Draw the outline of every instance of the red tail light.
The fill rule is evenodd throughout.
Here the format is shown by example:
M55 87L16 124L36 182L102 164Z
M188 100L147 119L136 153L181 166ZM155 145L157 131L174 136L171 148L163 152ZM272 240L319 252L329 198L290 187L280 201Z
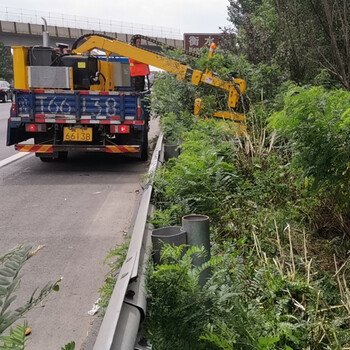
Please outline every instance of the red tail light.
M118 132L121 133L130 133L130 126L124 125L119 125Z
M12 106L12 115L16 115L17 113L17 108L15 103L13 103Z
M110 132L113 133L121 133L123 134L130 133L130 126L128 125L111 125L110 128Z
M26 124L25 126L25 130L28 132L45 132L47 130L46 125L47 124Z

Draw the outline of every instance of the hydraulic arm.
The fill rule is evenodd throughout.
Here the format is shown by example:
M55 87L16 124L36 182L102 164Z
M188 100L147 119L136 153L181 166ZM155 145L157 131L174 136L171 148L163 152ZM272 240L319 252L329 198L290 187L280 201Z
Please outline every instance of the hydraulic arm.
M73 50L74 53L83 53L92 51L94 49L104 50L108 58L112 54L116 54L134 59L141 62L164 70L171 73L175 74L180 81L189 80L196 86L202 83L217 87L224 90L228 91L229 95L228 100L228 107L233 109L237 107L240 96L246 89L246 82L242 79L233 79L233 82L224 81L214 76L212 72L207 71L203 72L199 70L194 70L187 66L173 59L168 58L156 53L151 52L122 42L115 39L111 40L97 35L88 36L85 42ZM240 121L245 120L244 116L230 110L217 112L213 116L229 119L239 120ZM195 114L200 110L200 104L197 100L197 105L195 109Z

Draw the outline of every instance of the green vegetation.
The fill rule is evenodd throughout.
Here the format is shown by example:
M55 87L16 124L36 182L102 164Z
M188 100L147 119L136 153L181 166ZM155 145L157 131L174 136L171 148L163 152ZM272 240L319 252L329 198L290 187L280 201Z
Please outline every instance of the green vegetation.
M105 278L105 282L99 291L100 297L98 304L101 309L100 315L103 316L108 306L109 301L112 295L114 287L115 286L118 274L125 260L127 253L130 241L129 235L122 244L118 245L111 249L109 253L105 259L105 264L108 260L108 266L111 268Z
M339 159L339 171L335 167L337 158L331 163L334 173L324 170L330 180L318 179L311 171L316 166L305 161L297 147L316 130L313 143L307 142L309 148L318 148L318 139L323 140L322 146L327 147L321 133L323 121L315 117L317 124L306 129L291 118L285 123L286 113L283 109L271 117L270 128L279 126L288 134L278 137L273 130L269 136L255 124L255 138L243 140L235 137L228 122L213 120L201 121L192 117L192 126L176 138L182 139L180 157L171 160L156 173L154 185L154 200L158 208L152 222L158 227L181 224L181 216L191 213L199 213L211 216L211 228L214 257L211 262L213 277L201 292L193 280L195 276L188 255L181 259L174 257L169 261L170 246L163 254L164 264L153 267L149 275L149 291L152 298L149 326L149 337L156 349L168 349L171 343L173 349L341 349L350 344L349 321L349 292L347 288L349 273L347 261L349 245L341 234L346 232L348 186L341 185L346 182L346 167ZM339 145L347 146L338 134L339 143L335 144L331 133L330 153L320 152L320 158L332 156L332 147L339 152ZM163 125L175 120L175 113L170 113L162 120ZM296 105L301 111L303 95L298 93ZM347 106L337 109L339 119L347 110ZM314 154L312 158L315 164L324 165ZM183 130L184 119L176 129ZM309 156L311 152L308 148L303 156ZM304 92L311 96L315 91ZM286 96L294 95L290 90ZM176 323L182 326L174 329ZM194 337L198 342L193 345ZM258 115L255 120L263 117ZM334 266L333 253L336 261Z
M297 20L290 8L284 7L277 1L230 1L230 9L240 12L242 23L236 23L240 50L246 57L233 55L219 50L212 60L207 59L205 49L202 58L191 64L193 68L204 69L208 67L224 77L233 69L248 82L248 90L244 102L250 102L247 114L248 136L237 137L231 122L210 118L213 110L226 101L226 96L207 86L194 87L187 83L181 83L165 72L155 83L152 104L153 112L161 117L161 126L167 140L180 141L180 155L164 164L155 174L153 201L156 207L152 222L157 227L180 225L182 216L193 213L209 215L211 219L212 258L209 263L213 276L202 289L198 285L198 269L191 264L193 255L202 252L198 247L183 253L184 247L163 246L161 265L150 264L147 285L150 301L149 316L146 320L148 337L155 350L178 349L301 349L350 349L350 242L349 129L350 93L338 87L345 84L334 72L323 70L321 61L312 65L302 53L306 44L300 31L300 42L296 40L296 28L289 33L303 67L298 66L293 55L282 58L281 52L288 31L278 29L281 24L289 25ZM193 116L191 100L198 95L205 96L205 107L199 119ZM297 0L295 12L304 11L301 21L315 21ZM237 46L226 44L231 53L237 53ZM267 35L254 36L249 30L259 31ZM321 41L326 44L328 38L321 36ZM336 3L334 15L340 14ZM322 47L324 55L332 53ZM254 51L253 46L267 49ZM264 40L265 46L253 40ZM259 55L253 59L248 53ZM330 4L330 0L317 8ZM342 38L337 36L338 46Z
M314 87L309 89L294 87L289 90L285 97L283 110L272 115L269 121L270 127L279 130L280 134L288 139L293 157L293 167L302 169L304 177L313 178L313 188L317 191L328 192L327 196L336 204L349 213L350 207L349 187L350 175L349 171L350 161L350 93L340 90L328 91L321 87Z
M288 74L289 78L300 84L314 82L324 68L329 74L326 85L336 86L342 85L348 92L350 88L350 73L348 64L350 44L348 38L350 11L350 3L346 0L325 0L321 1L303 0L284 1L280 0L229 0L228 15L235 28L233 38L228 36L227 48L234 53L246 55L250 63L257 64L263 63L271 66L276 65ZM226 29L227 34L233 31Z
M0 336L0 339L3 344L0 347L1 350L9 349L16 350L24 350L26 346L25 344L28 338L26 338L26 332L28 328L28 324L25 321L23 326L17 326L15 330L11 328L8 336Z
M199 337L205 332L205 328L210 315L210 310L206 310L206 304L210 302L209 295L200 289L198 282L199 274L202 270L192 266L192 256L195 255L203 254L203 250L196 247L189 249L182 255L185 246L173 248L167 245L162 252L163 265L150 266L153 278L147 286L152 295L153 301L158 306L152 309L152 315L148 320L148 327L151 333L152 343L155 348L164 349L208 349L204 344L198 341Z
M6 47L0 41L0 80L5 80L9 82L10 83L12 83L13 77L12 58L10 50L10 48Z
M65 346L60 349L62 350L74 350L75 348L75 342L71 342L65 345Z
M45 285L39 292L35 290L25 304L12 310L11 307L16 298L15 292L19 287L21 279L20 272L25 263L45 246L40 246L33 251L31 245L23 244L17 246L0 256L0 349L22 350L26 348L25 344L27 340L28 328L26 321L23 326L19 325L14 329L10 328L8 336L3 333L14 323L22 317L27 312L38 304L53 291L59 291L59 283L61 279L54 283L50 282ZM74 342L67 349L74 349Z

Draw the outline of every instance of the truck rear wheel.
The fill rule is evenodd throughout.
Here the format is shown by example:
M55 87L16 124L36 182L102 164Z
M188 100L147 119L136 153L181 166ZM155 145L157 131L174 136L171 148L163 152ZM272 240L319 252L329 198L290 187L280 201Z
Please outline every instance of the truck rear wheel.
M55 160L55 158L51 157L39 156L41 157L39 157L42 162L51 162Z
M61 151L59 152L58 153L58 159L63 161L67 160L68 155L68 151Z
M38 153L36 153L36 156L40 158L41 161L46 162L51 162L55 160L61 160L63 161L67 159L68 155L68 151L60 151L52 154L45 155Z

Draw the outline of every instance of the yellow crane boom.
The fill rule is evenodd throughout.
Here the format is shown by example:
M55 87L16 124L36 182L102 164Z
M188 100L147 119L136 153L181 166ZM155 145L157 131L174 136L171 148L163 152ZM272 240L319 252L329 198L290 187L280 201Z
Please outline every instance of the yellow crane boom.
M243 79L235 78L233 82L225 81L215 77L213 73L208 71L204 72L191 69L190 67L175 60L125 43L115 39L110 39L96 35L90 35L85 42L72 51L75 53L83 53L90 52L95 49L103 50L107 57L113 54L117 54L126 57L134 59L138 61L164 70L171 73L175 74L180 81L189 80L196 86L202 83L217 87L224 90L228 91L229 95L228 100L228 107L233 109L237 107L240 96L246 89L246 83ZM214 116L227 119L232 119L240 121L246 120L244 116L237 113L233 111L224 111L216 112ZM200 110L200 102L196 101L195 114Z

